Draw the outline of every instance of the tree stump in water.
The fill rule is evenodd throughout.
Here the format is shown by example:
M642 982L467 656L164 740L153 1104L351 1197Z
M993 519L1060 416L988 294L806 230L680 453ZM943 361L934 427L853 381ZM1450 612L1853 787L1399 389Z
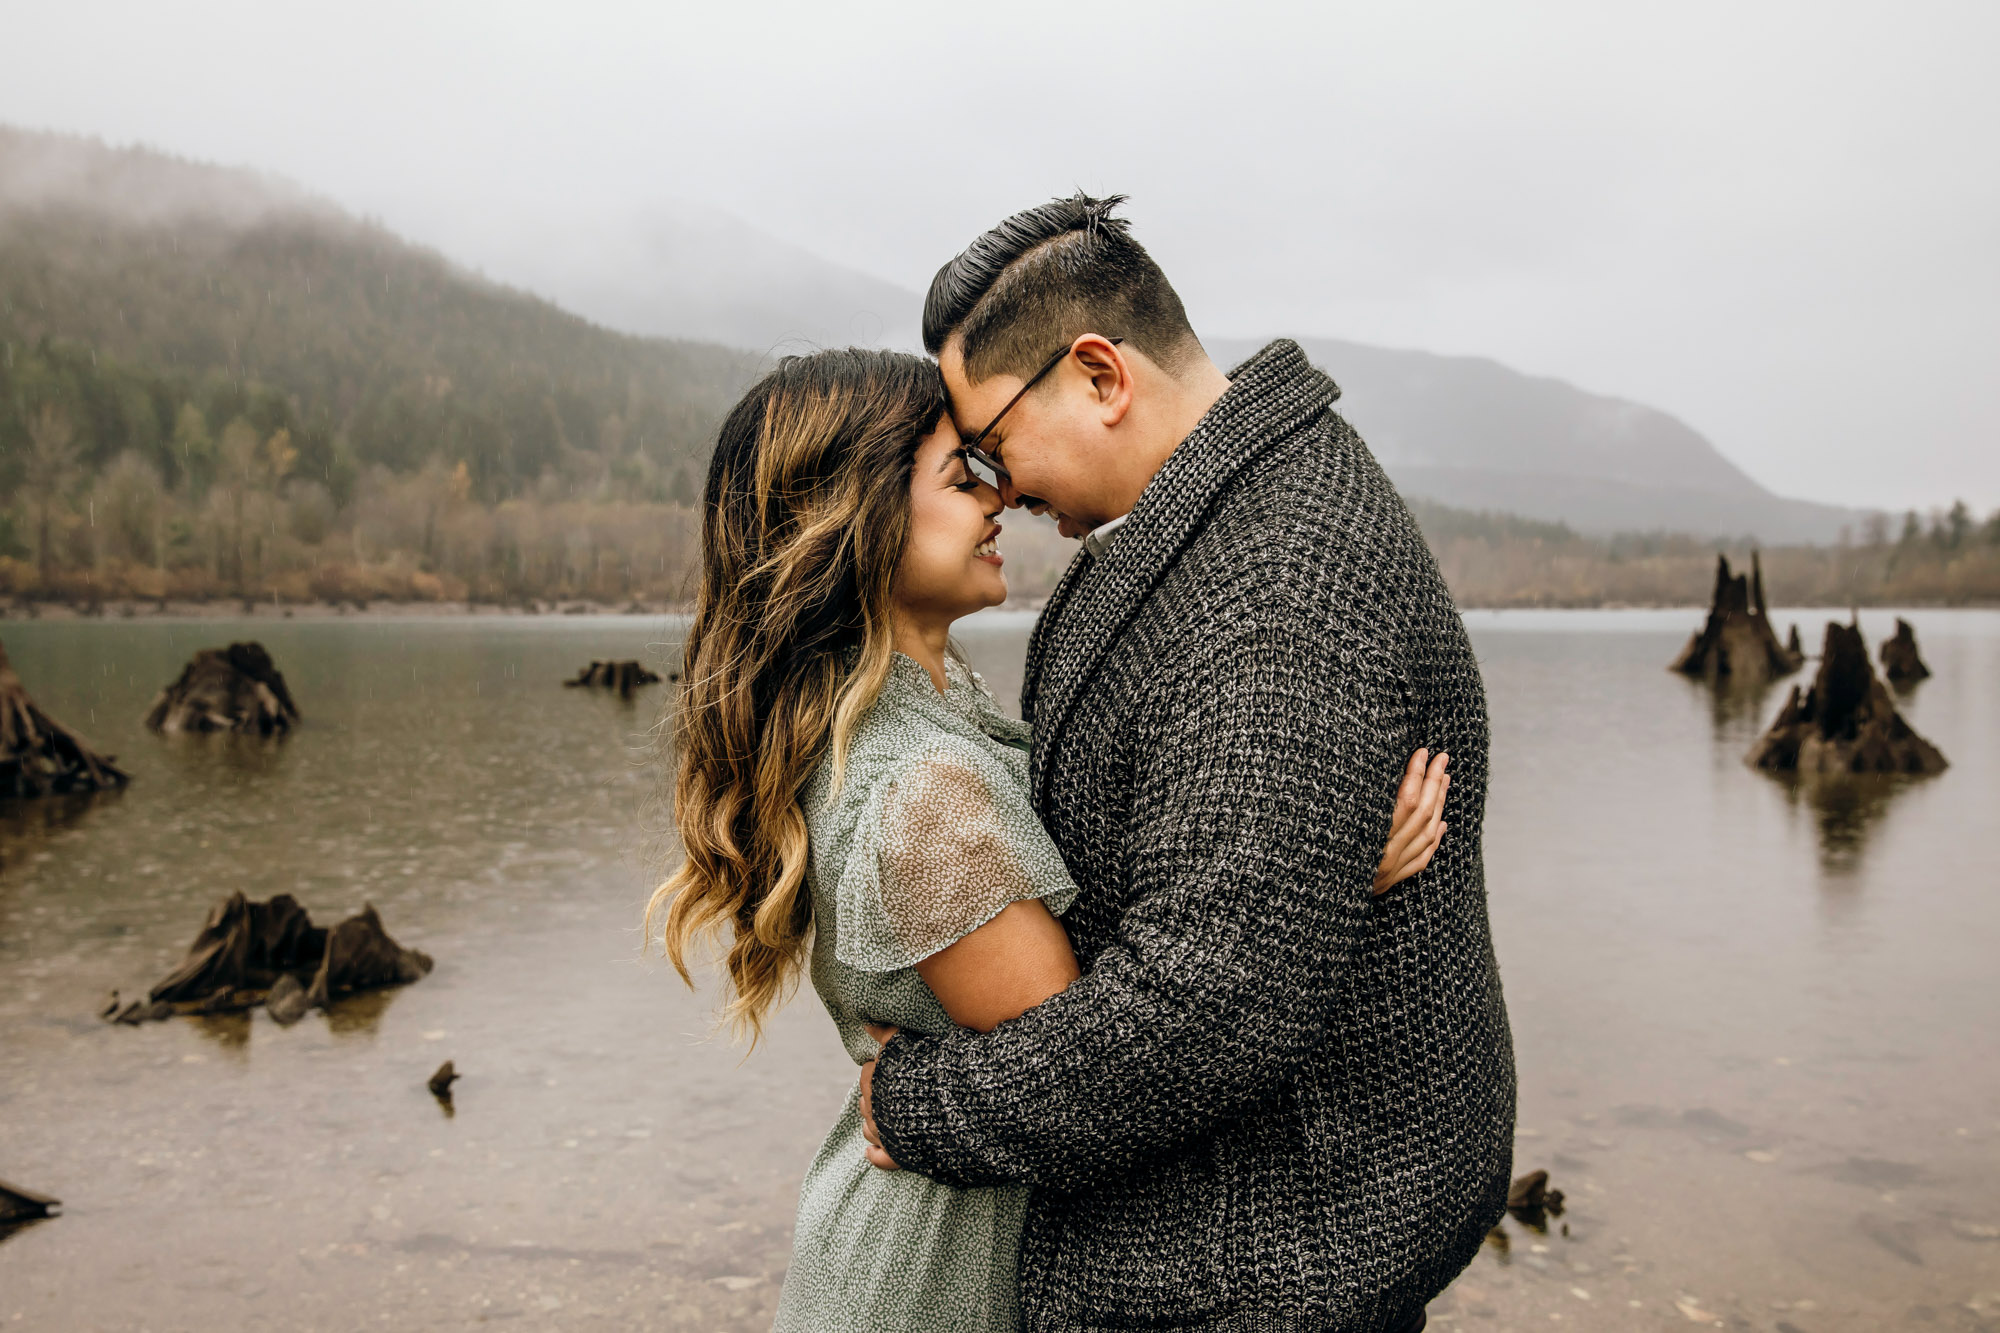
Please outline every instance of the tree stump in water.
M597 687L615 689L622 697L629 698L639 686L658 682L662 678L635 660L617 661L593 661L573 679L563 682L566 687Z
M301 972L312 974L325 954L328 932L314 925L305 909L290 895L280 894L265 902L251 902L240 891L215 904L182 963L149 991L149 1000L175 1002L204 1000L220 989L268 991L283 974Z
M282 676L261 643L246 642L198 651L177 680L167 686L156 699L145 720L148 727L162 732L253 732L263 735L288 732L301 717Z
M1932 673L1921 657L1912 627L1900 617L1896 621L1896 635L1882 644L1880 656L1884 674L1889 681L1896 684L1910 684L1929 677Z
M11 667L4 646L0 644L0 799L36 797L102 790L126 785L130 777L115 765L114 756L97 754L77 735L41 711L29 697L19 677Z
M329 929L315 926L304 908L290 895L278 894L266 902L248 901L240 891L215 904L183 962L150 990L146 1001L135 1001L109 1018L131 1024L186 1013L243 1009L269 1002L273 1018L285 1024L354 990L416 981L431 972L434 963L427 954L400 946L386 932L372 904Z
M420 951L403 948L386 932L375 909L365 902L362 912L339 923L328 932L325 953L308 989L308 1004L324 1009L331 1001L350 991L416 982L433 970L433 959Z
M1711 611L1703 628L1695 634L1669 669L1688 675L1730 679L1730 683L1752 683L1790 674L1803 666L1803 654L1779 642L1769 620L1758 556L1753 552L1751 574L1733 576L1726 556L1718 556L1718 567Z
M1856 774L1936 774L1948 766L1938 749L1914 731L1897 712L1885 686L1873 671L1859 627L1828 623L1817 678L1803 694L1795 685L1782 711L1746 758L1753 766L1770 771L1794 771L1811 775Z
M1786 643L1786 649L1788 653L1797 657L1802 664L1805 656L1798 626L1795 622L1790 626Z

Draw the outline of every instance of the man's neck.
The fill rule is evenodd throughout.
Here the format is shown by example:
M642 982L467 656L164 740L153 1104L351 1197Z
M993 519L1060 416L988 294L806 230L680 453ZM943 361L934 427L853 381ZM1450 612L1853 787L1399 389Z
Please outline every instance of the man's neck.
M1161 373L1167 391L1160 394L1134 461L1141 465L1133 470L1121 510L1106 519L1128 514L1153 477L1204 418L1232 383L1204 352L1197 352L1193 360L1170 378Z

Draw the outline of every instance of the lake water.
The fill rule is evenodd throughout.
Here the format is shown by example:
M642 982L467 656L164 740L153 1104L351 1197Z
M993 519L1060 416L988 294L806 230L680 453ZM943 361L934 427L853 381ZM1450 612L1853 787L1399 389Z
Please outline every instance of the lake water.
M0 637L35 697L136 774L129 791L82 808L46 803L0 816L0 1178L63 1198L62 1215L0 1237L0 1326L103 1330L420 1328L764 1329L776 1304L797 1181L853 1078L830 1025L807 993L750 1057L709 1031L708 1002L637 951L636 917L654 877L645 847L646 739L659 691L633 705L557 685L592 657L660 655L675 627L646 618L261 619L0 623ZM1432 1312L1439 1329L2000 1330L2000 613L1911 614L1936 676L1905 699L1904 712L1953 762L1942 777L1809 795L1740 763L1783 691L1723 700L1662 669L1701 618L1694 612L1472 613L1494 721L1488 888L1522 1077L1518 1168L1548 1167L1571 1207L1548 1236L1511 1222ZM214 899L291 892L324 922L374 902L394 936L438 959L421 984L352 998L285 1030L260 1013L121 1028L95 1018L109 987L137 995L178 961ZM149 735L138 719L192 649L256 636L285 670L306 725L284 742ZM1017 696L1028 617L992 612L961 637L1003 700ZM423 1085L446 1057L464 1074L448 1116ZM1824 615L1780 612L1813 642ZM1869 612L1862 624L1877 644L1891 617Z

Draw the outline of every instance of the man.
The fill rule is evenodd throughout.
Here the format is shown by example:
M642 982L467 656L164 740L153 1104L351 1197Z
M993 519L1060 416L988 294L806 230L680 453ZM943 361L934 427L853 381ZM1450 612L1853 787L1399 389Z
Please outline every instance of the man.
M1032 1330L1403 1330L1423 1327L1423 1306L1468 1263L1505 1206L1515 1106L1512 1054L1485 906L1480 839L1487 769L1487 721L1477 663L1434 560L1389 480L1332 405L1340 390L1282 339L1225 377L1201 349L1174 290L1106 201L1077 195L1008 218L938 272L925 305L925 343L940 361L970 456L993 468L1007 504L1054 514L1067 535L1090 534L1032 633L1022 702L1037 734L1030 775L1036 806L1082 892L1064 921L1085 974L1065 992L990 1034L898 1035L862 1081L873 1157L950 1183L1034 1185L1020 1268L1024 1323ZM1421 746L1450 753L1449 833L1428 870L1376 901L1369 893L1405 756Z

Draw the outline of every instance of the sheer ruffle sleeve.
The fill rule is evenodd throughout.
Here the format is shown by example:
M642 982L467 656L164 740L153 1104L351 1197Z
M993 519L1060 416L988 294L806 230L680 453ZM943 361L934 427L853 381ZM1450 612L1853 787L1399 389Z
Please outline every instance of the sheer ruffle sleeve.
M957 737L942 737L877 780L869 795L837 888L837 959L859 970L885 972L913 966L979 928L1012 902L1038 897L1057 915L1067 910L1077 892L1060 855L1033 813L1021 782L993 757Z

